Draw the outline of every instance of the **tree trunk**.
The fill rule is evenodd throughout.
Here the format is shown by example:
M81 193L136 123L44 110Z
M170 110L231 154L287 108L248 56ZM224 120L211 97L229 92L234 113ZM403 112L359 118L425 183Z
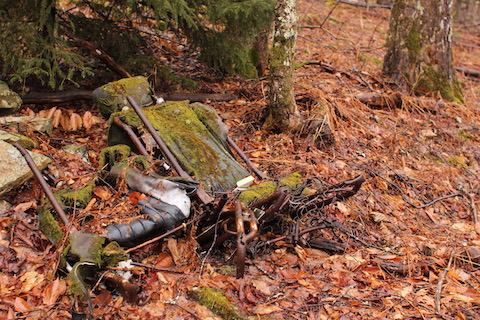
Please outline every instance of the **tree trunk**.
M297 0L279 0L275 9L275 27L273 41L270 53L269 65L270 69L269 80L269 104L267 107L267 117L263 126L268 130L279 132L295 130L299 128L301 123L301 118L295 102L294 91L293 87L294 83L293 73L294 69L294 52L297 32L296 27L296 23L298 19L296 8Z
M452 65L452 12L453 0L395 0L391 15L389 36L387 42L387 51L384 62L383 72L388 77L403 91L407 93L428 94L439 92L445 99L464 103L460 87L455 77L455 72Z

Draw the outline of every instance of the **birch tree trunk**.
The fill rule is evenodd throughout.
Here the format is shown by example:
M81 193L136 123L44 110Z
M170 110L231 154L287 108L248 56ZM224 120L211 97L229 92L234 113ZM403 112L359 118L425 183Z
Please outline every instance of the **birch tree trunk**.
M293 75L294 67L294 54L297 32L296 27L296 23L298 19L296 7L298 1L294 0L279 0L275 9L275 23L273 41L270 50L269 66L270 70L269 79L269 103L267 107L267 116L264 125L265 129L279 132L290 131L298 129L301 124L301 117L296 106L294 94L294 79Z
M408 93L423 94L440 93L445 99L464 103L463 96L452 65L452 14L453 0L396 0L393 5L390 22L390 29L387 44L387 51L384 61L383 73L388 77L404 92Z

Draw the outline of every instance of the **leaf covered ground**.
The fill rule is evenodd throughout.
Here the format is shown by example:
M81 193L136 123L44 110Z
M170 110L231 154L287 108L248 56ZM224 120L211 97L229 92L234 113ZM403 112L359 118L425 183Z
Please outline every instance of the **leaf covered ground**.
M362 174L368 179L357 194L348 200L306 214L299 219L300 230L328 218L337 220L336 225L302 236L311 239L326 239L345 244L346 252L332 255L320 250L300 246L292 240L279 241L248 259L244 280L235 279L234 247L228 245L210 252L196 252L190 232L131 252L132 259L145 265L135 267L133 281L141 286L142 304L133 304L100 283L91 288L94 317L104 319L220 319L219 315L197 302L195 291L205 287L221 289L226 299L235 306L238 317L231 315L223 318L281 319L480 319L480 223L475 224L479 200L480 149L479 144L480 81L458 74L464 86L465 105L439 103L438 97L411 97L403 94L401 107L370 108L355 98L362 94L392 92L380 74L390 11L379 8L365 8L347 5L328 5L322 1L303 1L300 10L301 21L297 46L296 92L297 102L305 119L321 119L333 128L332 145L313 146L309 139L298 135L269 133L262 130L258 121L266 104L266 82L230 77L219 83L204 82L202 89L206 92L233 93L240 98L232 101L211 103L230 127L232 137L258 167L270 177L279 178L294 172L329 183L336 183ZM0 319L70 319L76 307L65 274L57 269L64 244L51 245L39 230L35 214L43 196L38 184L33 180L7 199L15 206L0 218ZM91 103L80 107L71 105L57 106L77 124L60 126L49 136L32 134L41 151L55 159L49 170L57 177L56 189L83 187L96 176L99 151L106 146L107 121L94 122L90 114L100 116ZM106 225L135 217L134 208L124 193L104 186L94 188L94 197L84 209L74 208L71 219L77 229L102 234ZM480 70L480 36L473 30L459 26L455 35L454 66ZM76 155L59 150L63 145L73 143L87 146L87 163ZM287 234L290 228L284 228L285 234L263 234L264 239ZM35 112L52 107L30 106ZM80 128L78 117L90 124Z

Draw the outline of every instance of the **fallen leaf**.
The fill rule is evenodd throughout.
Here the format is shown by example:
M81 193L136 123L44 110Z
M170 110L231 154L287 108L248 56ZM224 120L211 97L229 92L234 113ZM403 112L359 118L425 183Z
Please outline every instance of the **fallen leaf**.
M131 192L128 197L129 200L132 204L137 205L137 203L141 200L149 201L148 200L150 199L146 195L140 192Z
M66 283L64 279L56 279L48 284L44 289L43 294L43 303L48 306L55 304L59 297L60 296L65 293L66 289Z
M260 315L265 315L270 314L274 312L278 312L283 310L283 309L277 306L269 304L263 304L261 305L257 305L254 310L254 313Z
M22 291L23 289L26 293L27 292L31 291L34 287L38 285L43 281L44 281L45 276L42 274L40 274L35 271L29 271L27 272L21 276L19 280L23 282Z
M74 131L78 130L82 128L82 119L79 114L75 113L72 113L70 116L70 130Z
M478 235L479 233L480 235L480 222L476 222L478 223L475 223L474 228Z
M23 299L19 297L17 297L15 298L14 307L15 311L20 312L25 312L29 311L33 309L33 307Z
M271 295L271 290L269 285L266 281L262 280L252 280L252 283L256 290L260 291L263 294L269 296Z
M93 120L92 115L90 111L86 111L83 116L82 121L83 119L83 125L88 133L93 124Z
M28 108L27 107L26 112L27 116L36 116L34 111L32 109Z
M52 119L54 114L57 109L57 107L54 107L48 110L46 115L45 117L49 119Z
M59 109L58 109L54 112L52 120L53 122L53 126L54 128L58 128L62 114L62 111Z
M93 193L98 197L103 200L107 200L111 198L112 196L112 194L109 189L105 186L97 186L93 188Z
M63 113L62 113L59 120L60 126L61 126L63 130L68 131L70 127L70 117L67 115Z
M24 211L24 212L31 208L36 209L37 207L35 202L33 201L28 201L30 202L21 203L17 205L14 207L14 211Z

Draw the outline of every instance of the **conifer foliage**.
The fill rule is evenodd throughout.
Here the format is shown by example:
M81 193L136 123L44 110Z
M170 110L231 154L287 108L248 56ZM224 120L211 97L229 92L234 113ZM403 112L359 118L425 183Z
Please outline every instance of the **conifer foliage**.
M52 88L62 88L67 81L76 84L78 80L93 75L98 62L71 41L71 35L90 42L107 53L132 74L148 73L158 61L154 59L153 41L158 37L173 36L200 52L200 59L208 65L223 73L236 73L253 78L256 74L255 66L257 54L251 49L254 38L259 32L269 28L273 20L275 0L205 0L201 1L187 0L120 0L116 1L94 0L22 0L16 1L0 0L0 36L3 40L0 44L0 63L4 79L14 81L24 81L35 77Z

